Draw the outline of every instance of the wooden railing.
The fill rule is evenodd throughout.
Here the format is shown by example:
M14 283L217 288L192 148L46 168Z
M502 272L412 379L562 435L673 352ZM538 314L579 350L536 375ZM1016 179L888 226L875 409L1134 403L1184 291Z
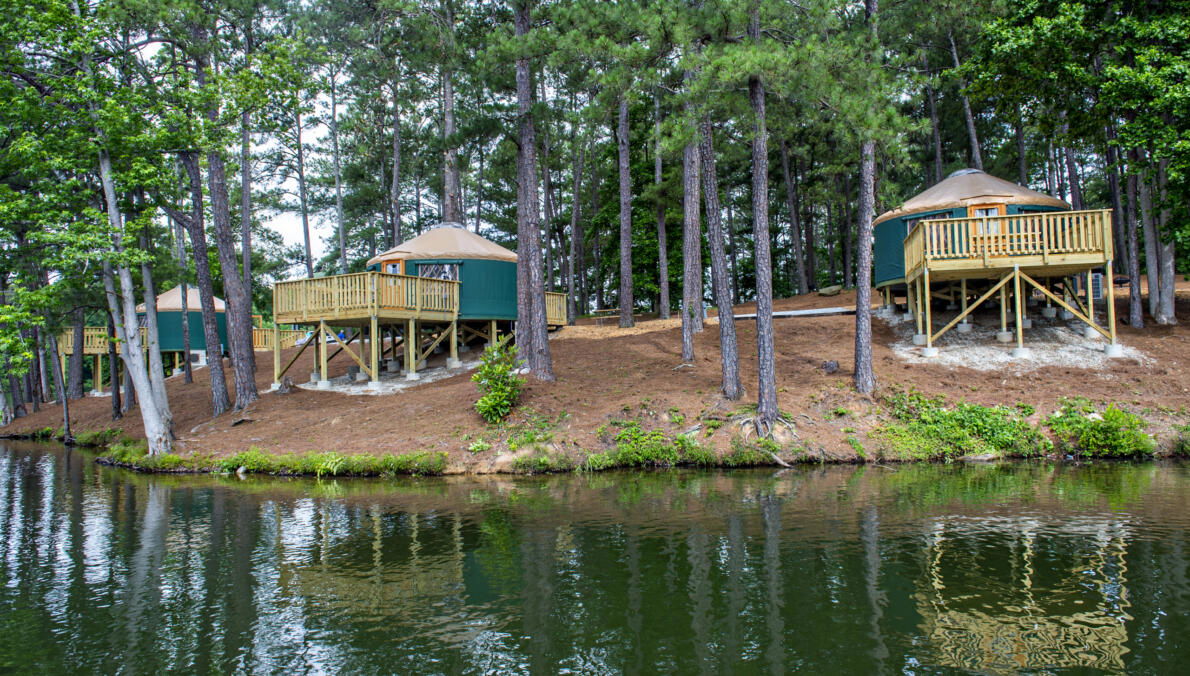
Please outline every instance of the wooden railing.
M1014 215L928 220L919 221L904 240L904 256L907 279L931 261L950 261L960 263L967 261L985 267L1011 265L1013 258L1039 257L1042 264L1051 263L1051 257L1087 254L1097 255L1106 260L1112 257L1111 210L1061 211Z
M279 322L302 321L369 316L384 310L405 311L415 314L426 312L457 314L459 302L459 283L454 281L372 272L365 272L276 283L274 290L274 313Z
M546 302L546 306L547 324L553 326L559 326L567 324L567 297L565 293L560 293L546 292L545 296Z
M85 327L83 337L83 354L93 355L98 354L107 355L109 342L106 327ZM58 347L60 354L72 354L74 350L74 335L73 330L68 330L59 335ZM143 345L147 338L147 332L146 328L140 328L140 335ZM117 354L121 352L122 347L120 341L115 341Z
M273 329L269 328L253 328L253 344L254 350L270 350L274 348L273 341ZM299 340L305 336L307 332L303 330L287 330L279 330L279 339L281 349L285 349L297 345Z

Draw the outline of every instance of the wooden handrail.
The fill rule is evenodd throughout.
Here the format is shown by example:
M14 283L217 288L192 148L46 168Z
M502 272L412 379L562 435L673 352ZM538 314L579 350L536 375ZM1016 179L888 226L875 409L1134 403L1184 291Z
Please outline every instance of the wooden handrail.
M457 313L459 304L459 282L453 281L377 272L365 272L280 282L274 286L274 314L289 318L300 316L302 320L325 315L353 312L363 315L373 315L385 310L407 310L415 312Z
M85 327L83 339L83 354L107 354L109 341L106 327ZM58 349L61 354L72 354L74 350L73 330L68 330L59 335L58 342ZM142 345L147 342L147 329L143 327L139 329ZM118 354L122 351L122 345L117 339L113 339Z
M1085 210L1081 211L1057 211L999 216L986 216L922 220L916 223L904 240L904 259L906 275L911 277L920 268L935 260L960 261L965 260L980 261L988 267L996 259L1026 256L1040 256L1047 264L1052 256L1066 254L1099 254L1110 259L1112 250L1110 210Z

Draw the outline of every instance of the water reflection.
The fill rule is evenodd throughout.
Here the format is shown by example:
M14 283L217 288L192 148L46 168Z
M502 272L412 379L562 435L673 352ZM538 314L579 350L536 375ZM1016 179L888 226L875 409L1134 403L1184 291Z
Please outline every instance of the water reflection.
M81 453L27 445L0 446L0 671L303 671L437 673L544 672L785 672L795 669L855 673L966 671L988 673L1086 668L1107 671L1175 671L1189 656L1186 526L1190 520L1190 466L1160 465L811 468L790 472L615 474L569 477L317 482L201 477L149 477L98 467Z

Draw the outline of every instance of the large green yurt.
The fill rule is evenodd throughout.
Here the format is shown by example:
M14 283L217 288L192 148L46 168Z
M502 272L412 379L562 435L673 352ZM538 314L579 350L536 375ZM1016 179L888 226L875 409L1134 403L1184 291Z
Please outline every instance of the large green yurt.
M517 316L517 254L455 223L443 223L374 257L367 262L367 269L387 273L455 280L461 282L459 320L515 320Z
M1072 207L1066 202L975 169L962 169L952 173L944 180L905 202L901 207L883 214L874 221L874 283L877 288L904 283L904 240L918 222L925 219L979 217L1068 210Z
M161 352L183 352L182 323L183 319L181 286L160 294L156 301ZM187 291L187 319L189 326L191 352L200 353L199 359L200 363L206 348L205 334L203 329L200 296L197 288L189 287ZM222 346L227 346L227 332L226 309L224 301L215 296L214 300L217 330ZM143 318L146 305L142 304L137 307L138 316Z

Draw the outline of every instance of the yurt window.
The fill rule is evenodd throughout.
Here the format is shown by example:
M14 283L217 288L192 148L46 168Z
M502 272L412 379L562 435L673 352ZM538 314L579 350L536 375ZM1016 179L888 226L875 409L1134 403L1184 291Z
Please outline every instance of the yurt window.
M459 281L459 264L423 264L418 266L419 276L429 278L455 281Z
M978 218L1004 216L1004 205L976 205L969 207L968 212L969 217ZM984 221L979 223L978 230L979 234L1000 234L1000 223L994 222Z
M385 265L385 272L392 274L401 274L401 265L399 261L393 263L389 263Z

